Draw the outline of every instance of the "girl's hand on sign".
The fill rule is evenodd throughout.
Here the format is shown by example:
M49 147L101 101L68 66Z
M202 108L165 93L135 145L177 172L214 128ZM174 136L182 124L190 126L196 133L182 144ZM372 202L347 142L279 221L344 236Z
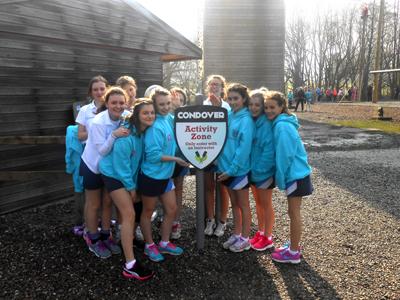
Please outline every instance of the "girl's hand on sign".
M180 158L176 157L176 158L175 162L179 164L181 166L185 167L189 167L190 164L184 160Z
M221 101L220 97L218 97L214 94L213 93L209 93L209 98L213 106L221 106Z
M230 176L226 173L224 173L220 174L217 178L218 183L219 182L227 180Z

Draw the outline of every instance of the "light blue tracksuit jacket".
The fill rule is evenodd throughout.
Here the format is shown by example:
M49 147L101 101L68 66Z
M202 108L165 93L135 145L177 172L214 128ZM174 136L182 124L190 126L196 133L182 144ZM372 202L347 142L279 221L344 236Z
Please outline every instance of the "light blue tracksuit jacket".
M253 140L251 155L251 173L250 180L255 183L263 181L275 175L275 150L273 141L272 122L268 120L264 113L255 120L255 132Z
M171 178L175 166L175 162L162 162L161 157L165 155L170 156L175 156L177 146L175 140L173 127L171 121L171 116L169 115L163 116L157 113L156 119L152 126L147 129L144 138L144 159L141 167L142 171L145 175L154 179L162 180Z
M280 190L285 190L289 183L303 178L311 174L311 168L308 163L306 152L298 131L299 126L297 118L295 115L290 115L283 113L274 119L272 125L274 137L276 164L276 169L275 180Z
M250 170L250 156L255 127L254 122L247 107L242 109L237 112L230 111L228 117L228 130L226 143L218 160L218 171L227 173L230 176L235 177L248 174Z
M78 125L71 125L67 127L66 136L66 142L65 140L66 150L65 158L66 166L66 173L72 174L73 179L74 191L81 194L84 190L83 185L83 177L79 175L79 170L80 166L81 156L83 152L83 145L78 138Z
M127 191L137 190L137 178L139 169L143 155L143 135L137 135L135 128L131 128L131 133L129 136L116 139L112 151L102 158L99 163L99 171L104 175L121 181Z

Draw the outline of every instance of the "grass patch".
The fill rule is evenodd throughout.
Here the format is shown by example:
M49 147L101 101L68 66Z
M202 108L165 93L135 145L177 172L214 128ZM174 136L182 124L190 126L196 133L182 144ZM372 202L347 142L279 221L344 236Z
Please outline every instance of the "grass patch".
M351 127L363 129L367 129L371 128L380 130L384 132L400 134L400 122L385 121L375 120L336 120L338 121L333 121L329 122L330 124L348 127Z

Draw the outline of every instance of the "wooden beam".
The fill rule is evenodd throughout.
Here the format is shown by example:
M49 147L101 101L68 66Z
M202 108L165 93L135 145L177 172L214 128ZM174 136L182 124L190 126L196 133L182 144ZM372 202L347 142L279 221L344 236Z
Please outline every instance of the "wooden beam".
M376 70L368 72L371 74L380 73L385 73L396 72L400 72L400 69L387 69L383 70Z
M50 170L48 171L0 171L0 181L22 181L36 179L71 179L72 175L68 174L63 170Z
M65 144L65 136L0 136L0 145L29 145L50 144Z

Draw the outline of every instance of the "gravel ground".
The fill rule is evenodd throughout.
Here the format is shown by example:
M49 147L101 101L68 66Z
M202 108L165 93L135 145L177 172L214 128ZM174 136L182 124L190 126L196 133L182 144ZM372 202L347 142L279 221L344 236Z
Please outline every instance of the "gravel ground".
M195 224L194 177L186 179L184 192L183 235L178 244L187 251L180 257L167 257L166 261L160 264L148 263L158 274L153 280L143 283L123 279L121 275L122 256L115 256L110 259L100 261L86 249L83 240L72 235L69 230L72 226L72 203L68 201L0 216L0 265L0 299L21 299L25 298L44 299L96 298L199 299L400 299L400 223L399 190L398 186L400 166L399 149L391 147L389 142L379 149L377 143L372 143L372 149L348 148L340 152L337 145L322 148L314 147L309 134L315 124L303 122L302 133L310 149L310 162L314 169L312 177L316 193L304 201L303 209L304 229L304 258L300 265L293 266L279 265L271 261L269 252L250 251L240 254L231 253L222 249L221 244L226 238L231 229L231 218L226 235L221 238L207 238L203 255L197 252L194 240ZM276 212L275 240L278 245L288 238L288 224L286 201L281 191L274 191L274 205ZM143 252L136 250L137 257L142 258ZM327 125L327 135L331 131Z

